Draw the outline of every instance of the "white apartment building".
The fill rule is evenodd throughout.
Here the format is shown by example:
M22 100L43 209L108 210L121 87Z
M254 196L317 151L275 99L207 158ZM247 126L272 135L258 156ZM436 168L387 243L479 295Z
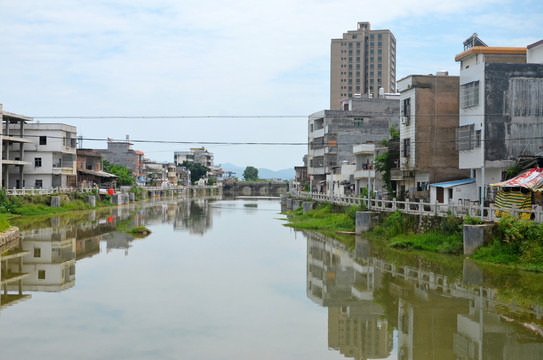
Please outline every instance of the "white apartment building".
M8 187L40 188L71 187L75 187L77 170L76 165L76 127L69 125L57 123L34 123L25 125L24 138L32 141L25 145L23 159L26 163L23 169L24 176L23 180L23 184L18 183L17 172L10 173ZM10 152L16 157L20 157L18 146L13 145ZM13 127L11 131L17 131Z

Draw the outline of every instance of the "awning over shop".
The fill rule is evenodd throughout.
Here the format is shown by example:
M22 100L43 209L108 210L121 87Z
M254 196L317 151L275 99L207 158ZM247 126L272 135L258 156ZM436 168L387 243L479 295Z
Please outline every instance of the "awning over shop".
M460 180L457 180L446 182L431 184L428 186L432 187L447 188L459 186L474 183L476 179L464 179Z
M529 189L533 191L543 191L543 168L533 168L513 178L499 183L491 184L491 186L506 187L516 187L525 188Z

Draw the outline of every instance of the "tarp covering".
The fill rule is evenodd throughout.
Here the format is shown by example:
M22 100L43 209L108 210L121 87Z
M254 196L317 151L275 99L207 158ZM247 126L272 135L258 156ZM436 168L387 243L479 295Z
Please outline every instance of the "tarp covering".
M501 190L497 194L495 200L495 206L499 208L506 209L512 209L514 205L519 210L531 210L532 201L531 200L531 193L524 194L519 191L510 191L508 192ZM529 220L532 213L520 213L518 218L525 220ZM509 212L497 210L496 215L497 217L501 217L505 214L509 214Z
M511 179L495 184L491 184L491 186L506 187L518 187L525 188L529 189L533 191L543 191L543 168L533 168Z

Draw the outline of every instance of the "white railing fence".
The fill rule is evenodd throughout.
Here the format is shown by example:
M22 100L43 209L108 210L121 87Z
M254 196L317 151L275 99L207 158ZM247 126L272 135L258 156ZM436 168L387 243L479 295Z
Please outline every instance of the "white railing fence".
M529 210L520 210L515 207L506 209L497 207L492 203L487 207L482 207L483 215L481 218L481 207L477 202L471 202L467 204L454 204L434 203L406 201L375 199L370 199L369 204L367 198L348 196L333 196L319 193L299 192L292 192L291 195L300 200L311 200L319 202L328 202L339 205L348 206L360 206L363 202L369 210L387 212L392 212L399 210L404 213L412 214L440 216L442 217L450 215L461 217L468 215L474 217L480 218L485 221L495 221L500 218L496 215L496 211L502 211L508 213L515 218L519 218L521 214L529 214L524 216L538 223L543 223L543 209L539 207Z

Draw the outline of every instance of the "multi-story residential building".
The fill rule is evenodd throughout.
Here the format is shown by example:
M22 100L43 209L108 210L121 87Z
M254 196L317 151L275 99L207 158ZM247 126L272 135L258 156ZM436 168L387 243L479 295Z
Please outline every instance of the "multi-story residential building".
M178 151L174 152L174 162L178 167L185 161L192 163L198 163L210 169L213 165L213 153L208 152L204 147L199 148L190 148L190 151Z
M342 98L352 98L356 94L367 94L378 98L380 88L383 88L385 93L394 93L396 89L396 40L390 30L371 30L369 22L359 22L356 30L349 31L343 34L342 39L331 39L330 105L330 110L339 110Z
M77 185L80 187L92 187L96 185L101 188L114 188L116 185L116 175L105 172L102 167L102 156L101 154L90 149L76 149L77 159Z
M353 152L355 156L355 169L354 173L355 191L358 195L360 193L360 189L364 188L368 188L375 193L382 190L384 186L380 172L376 172L374 164L375 158L387 151L386 147L380 143L367 143L365 144L360 144L353 146Z
M469 47L454 58L460 65L460 111L459 126L456 138L456 144L459 151L459 168L471 170L471 176L475 178L480 195L488 194L488 184L502 181L502 173L512 166L520 156L535 155L541 152L543 128L543 50L541 41L527 47L500 47L478 46ZM527 57L532 61L538 63L527 63ZM492 200L485 196L483 200Z
M107 143L108 149L93 149L102 155L103 159L113 164L119 164L124 166L133 173L139 185L145 183L144 163L144 153L141 151L133 150L130 142L128 136L127 137L126 141L116 141L108 139Z
M353 152L353 145L369 142L379 142L383 139L388 139L390 126L399 124L399 116L400 108L398 99L373 99L356 97L351 99L344 100L341 105L342 110L323 110L310 115L308 119L308 153L307 174L311 177L313 190L328 192L331 188L332 183L327 183L327 175L334 174L334 169L340 166L345 161L349 164L355 164L355 156ZM354 186L354 181L349 183Z
M23 168L24 180L20 185L20 179L16 179L18 174L16 169L10 169L10 175L6 183L8 187L44 188L59 187L76 187L76 127L69 125L57 123L34 123L24 125L24 137L32 142L25 145L23 154L21 155L19 145L12 145L10 153L18 159L22 158L26 163ZM11 131L19 131L21 124L10 126Z
M29 117L2 111L2 104L0 104L0 136L2 139L0 150L1 165L2 164L0 173L1 185L4 189L9 184L14 184L18 189L24 185L23 166L32 164L28 161L24 161L24 156L19 155L24 153L24 145L33 141L24 137L25 124L33 119ZM10 182L9 178L10 172L16 173L15 179ZM17 154L10 153L12 148L17 148Z
M402 199L406 197L429 200L429 184L469 177L469 171L458 169L458 152L455 148L455 132L458 125L459 76L450 76L445 72L440 72L436 75L411 75L398 81L398 89L400 93L401 110L400 131L400 169L390 173L397 184L397 195Z

